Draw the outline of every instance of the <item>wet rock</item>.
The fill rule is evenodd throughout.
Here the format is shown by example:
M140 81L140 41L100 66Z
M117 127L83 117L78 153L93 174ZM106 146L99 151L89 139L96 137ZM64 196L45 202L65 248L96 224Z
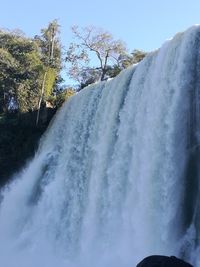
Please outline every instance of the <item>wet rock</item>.
M140 262L136 267L193 267L192 265L182 260L177 258L174 256L169 257L165 256L158 255L155 255L147 257Z

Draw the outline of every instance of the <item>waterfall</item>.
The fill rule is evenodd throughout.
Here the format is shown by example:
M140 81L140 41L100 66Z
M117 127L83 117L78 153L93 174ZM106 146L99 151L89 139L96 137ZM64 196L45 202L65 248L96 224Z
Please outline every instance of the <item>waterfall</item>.
M89 86L71 98L57 113L53 122L41 140L38 150L31 162L1 191L0 222L0 261L2 266L7 267L19 266L24 267L131 267L136 265L142 258L153 254L174 255L189 261L196 267L200 266L200 208L199 179L200 99L200 26L195 26L182 33L178 33L173 39L168 41L158 50L150 54L137 65L125 70L112 80Z

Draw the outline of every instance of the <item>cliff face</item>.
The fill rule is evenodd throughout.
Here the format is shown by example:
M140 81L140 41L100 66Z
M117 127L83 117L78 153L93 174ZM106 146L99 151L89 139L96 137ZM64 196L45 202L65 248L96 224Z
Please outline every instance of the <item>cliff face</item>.
M38 145L39 140L41 136L48 126L49 123L55 112L55 109L47 109L42 112L41 117L41 122L36 128L36 112L27 113L21 114L13 113L5 115L0 115L0 186L2 186L11 179L12 175L19 171L26 162L33 156Z

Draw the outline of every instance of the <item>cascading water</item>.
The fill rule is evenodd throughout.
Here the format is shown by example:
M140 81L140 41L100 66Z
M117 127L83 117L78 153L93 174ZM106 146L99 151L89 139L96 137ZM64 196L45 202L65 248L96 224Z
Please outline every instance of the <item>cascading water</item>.
M2 191L2 197L0 213L0 258L1 266L8 267L18 266L23 267L72 267L132 267L144 257L152 254L175 255L191 262L196 267L200 267L200 239L199 159L200 85L200 26L195 26L183 33L178 34L171 40L166 42L161 49L148 55L141 63L123 72L112 81L104 82L88 87L69 100L58 113L53 123L41 141L39 149L32 161L12 183Z

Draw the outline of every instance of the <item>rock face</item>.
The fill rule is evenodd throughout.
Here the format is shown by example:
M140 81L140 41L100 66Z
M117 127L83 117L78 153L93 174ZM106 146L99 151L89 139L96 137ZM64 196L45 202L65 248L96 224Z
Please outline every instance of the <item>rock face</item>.
M166 257L168 256L155 255L147 257L140 262L136 267L193 267L191 264L187 263L184 261L175 257L176 256Z

